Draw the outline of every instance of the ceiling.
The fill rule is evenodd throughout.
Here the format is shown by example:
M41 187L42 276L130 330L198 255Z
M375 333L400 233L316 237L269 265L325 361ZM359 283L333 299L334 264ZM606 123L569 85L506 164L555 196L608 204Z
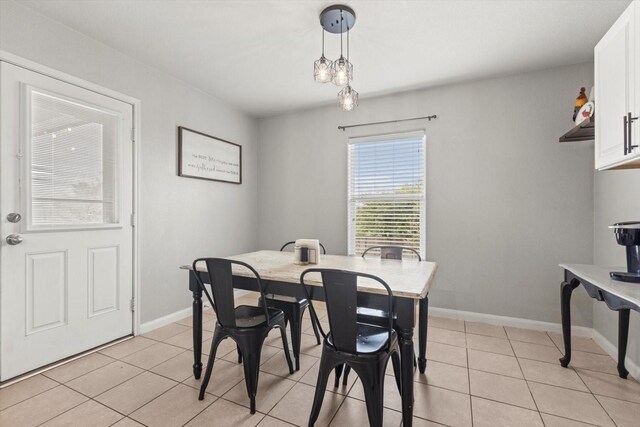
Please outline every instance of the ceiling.
M331 1L242 1L177 1L109 0L94 1L52 0L47 1L23 0L23 4L166 73L189 83L257 117L269 116L292 110L335 102L338 89L330 83L323 85L313 82L313 61L321 55L321 31L318 15ZM594 46L630 1L599 0L542 0L392 1L358 0L343 2L356 10L357 20L351 34L351 60L354 64L354 88L364 97L467 80L585 62L592 59ZM333 60L339 56L339 36L328 34L326 38L326 56Z

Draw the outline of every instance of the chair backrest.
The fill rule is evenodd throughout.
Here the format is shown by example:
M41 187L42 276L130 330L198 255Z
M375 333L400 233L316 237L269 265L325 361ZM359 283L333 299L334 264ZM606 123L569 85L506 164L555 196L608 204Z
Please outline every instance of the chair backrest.
M256 277L258 290L260 293L263 309L267 320L269 319L268 311L265 300L261 278L256 270L248 264L243 262L221 258L200 258L193 261L192 268L197 281L211 304L216 314L219 323L224 327L236 328L235 305L232 268L233 264L239 265L245 267L251 271ZM201 277L202 272L196 269L198 262L204 262L210 283L212 296L209 294Z
M393 328L393 318L394 314L392 292L387 283L379 277L370 274L341 270L312 268L304 271L300 277L300 281L306 293L307 291L304 278L308 273L321 273L322 280L329 320L330 330L334 346L337 350L354 354L357 352L357 301L358 297L357 284L359 277L375 280L383 286L387 293L388 301L387 311L388 315L388 331L390 339ZM326 334L318 322L321 334L326 338ZM307 294L308 300L312 301Z
M390 259L403 260L403 251L408 251L413 253L417 257L418 261L422 260L419 252L414 249L409 247L397 246L373 246L367 248L362 254L363 259L368 251L379 249L380 251L380 258L385 259Z
M295 241L291 241L286 243L280 248L280 251L284 251L287 246L291 245L295 245ZM322 254L326 254L326 250L324 245L321 243L319 243L320 246L322 250Z

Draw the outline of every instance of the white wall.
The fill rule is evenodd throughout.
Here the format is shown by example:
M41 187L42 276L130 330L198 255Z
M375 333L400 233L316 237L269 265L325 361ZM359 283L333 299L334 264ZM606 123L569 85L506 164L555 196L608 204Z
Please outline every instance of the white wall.
M347 137L425 128L427 137L427 258L438 262L439 268L431 296L431 306L554 322L560 322L559 286L562 276L558 263L592 263L593 245L593 144L589 142L558 144L558 137L570 128L573 102L581 86L592 87L593 69L591 63L518 75L361 100L361 105L354 113L342 113L333 105L259 120L259 156L258 183L260 248L277 249L284 242L301 237L320 238L330 253L345 254L347 249ZM416 122L354 129L344 133L336 129L339 125L422 116L437 113L438 119L430 123ZM576 294L573 312L574 324L591 326L592 306L588 296Z
M0 49L139 99L142 103L140 166L139 220L141 288L141 321L147 322L190 306L190 294L187 290L187 273L177 267L202 255L221 256L254 250L257 242L257 173L256 123L254 119L232 107L178 80L160 72L14 2L0 1ZM243 148L243 184L237 185L177 177L177 125L184 126L241 144Z
M640 220L640 170L617 170L596 172L595 179L595 220L594 263L599 265L620 266L626 267L625 247L617 244L613 230L606 227L616 222ZM618 314L608 309L604 303L594 303L593 327L596 331L604 336L608 341L617 345ZM640 367L640 314L632 311L630 317L629 341L627 351L627 355L636 365Z

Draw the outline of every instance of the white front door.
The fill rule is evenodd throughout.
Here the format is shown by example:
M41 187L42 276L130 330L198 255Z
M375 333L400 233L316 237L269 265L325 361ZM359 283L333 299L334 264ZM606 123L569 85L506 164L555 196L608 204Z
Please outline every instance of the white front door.
M132 296L133 231L131 224L133 185L132 105L98 93L0 61L0 202L1 207L0 296L0 380L5 380L132 333L133 329Z

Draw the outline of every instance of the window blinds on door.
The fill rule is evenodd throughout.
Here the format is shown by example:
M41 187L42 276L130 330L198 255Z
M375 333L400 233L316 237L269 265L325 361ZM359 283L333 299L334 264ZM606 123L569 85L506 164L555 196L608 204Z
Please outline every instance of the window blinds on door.
M78 102L30 88L30 125L31 137L29 142L30 190L30 218L29 225L38 228L58 228L68 226L111 224L117 222L117 176L118 116Z

